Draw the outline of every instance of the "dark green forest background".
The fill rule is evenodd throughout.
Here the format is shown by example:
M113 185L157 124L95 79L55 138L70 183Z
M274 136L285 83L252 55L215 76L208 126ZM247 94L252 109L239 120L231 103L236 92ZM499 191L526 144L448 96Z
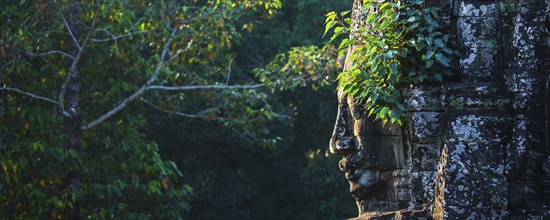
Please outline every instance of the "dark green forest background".
M339 156L328 154L328 140L331 134L336 114L337 101L335 91L337 82L314 90L310 87L301 87L291 91L280 92L277 103L291 118L270 124L267 128L270 134L282 139L272 146L263 146L240 137L226 128L202 120L186 119L151 112L148 116L148 137L158 143L163 157L177 162L184 175L185 182L193 186L196 196L191 200L190 219L341 219L356 215L355 203L347 191L348 185L338 167ZM245 72L266 65L276 54L288 52L292 47L308 45L324 46L328 39L322 37L325 19L324 14L330 11L342 11L351 9L352 0L338 1L292 0L283 2L282 8L273 19L255 22L253 32L244 32L235 47L237 69Z
M200 1L190 0L168 1L80 1L74 0L0 2L0 126L0 219L63 219L71 215L89 219L341 219L356 215L354 200L347 191L348 185L338 166L339 157L328 154L328 143L334 123L337 106L335 77L341 69L334 47L326 46L327 38L322 38L326 12L350 10L353 0L241 0ZM104 120L99 117L126 101L122 108ZM188 89L196 85L219 86L223 89ZM79 99L78 109L69 109L70 99ZM79 144L73 146L67 143L74 135ZM69 78L76 68L79 80ZM230 86L242 86L248 89L234 89ZM179 86L186 89L163 90ZM178 115L179 111L195 115ZM72 89L73 82L81 87Z

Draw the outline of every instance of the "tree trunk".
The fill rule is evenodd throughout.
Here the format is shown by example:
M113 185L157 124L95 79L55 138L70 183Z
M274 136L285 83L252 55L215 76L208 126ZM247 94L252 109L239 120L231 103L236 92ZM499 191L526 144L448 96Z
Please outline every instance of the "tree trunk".
M65 178L65 201L72 203L72 206L67 206L65 209L65 219L80 219L80 216L78 200L78 192L80 187L81 175L79 156L81 152L81 122L78 114L79 94L78 68L72 66L72 62L67 68L68 72L67 73L68 81L64 103L65 109L63 110L69 112L70 117L65 117L64 127L68 139L65 148L65 152L74 151L76 156L77 157L67 157L65 164L69 164ZM69 14L71 17L67 20L68 26L74 37L74 39L70 36L67 37L67 43L69 47L69 53L75 58L82 48L75 41L79 33L77 21L80 12L79 3L75 1L71 3L69 10Z

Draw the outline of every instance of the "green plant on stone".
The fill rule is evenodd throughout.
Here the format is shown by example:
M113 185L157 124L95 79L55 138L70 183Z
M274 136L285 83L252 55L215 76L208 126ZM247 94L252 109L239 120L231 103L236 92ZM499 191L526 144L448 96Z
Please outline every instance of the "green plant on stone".
M442 81L444 76L451 76L452 61L457 53L452 47L450 35L445 33L438 14L441 9L430 7L424 7L424 0L363 0L362 10L368 12L363 24L357 29L351 29L351 19L346 17L350 11L341 12L339 17L336 12L326 13L325 34L332 29L333 33L329 42L333 41L343 34L352 35L349 39L343 39L338 49L341 56L352 44L354 48L348 58L347 62L351 62L351 67L338 75L339 87L345 94L350 95L363 104L369 114L386 123L402 125L404 112L406 108L403 99L403 89L413 85L429 81Z

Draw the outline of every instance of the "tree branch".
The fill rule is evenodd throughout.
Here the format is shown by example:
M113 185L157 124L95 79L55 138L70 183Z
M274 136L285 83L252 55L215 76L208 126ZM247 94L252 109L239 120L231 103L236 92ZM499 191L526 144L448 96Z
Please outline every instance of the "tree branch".
M115 45L117 40L123 38L131 36L135 34L145 33L151 31L155 30L156 29L152 29L145 31L141 31L131 32L133 30L136 25L143 20L143 17L139 19L130 27L129 32L130 30L130 32L125 34L117 36L116 36L106 29L99 29L99 31L101 31L105 32L111 36L111 38L103 38L101 39L91 38L92 43L93 42L98 42L115 41Z
M228 85L229 83L231 72L231 65L233 61L236 58L232 57L234 58L230 59L227 69L227 72L226 83L224 84Z
M66 75L64 83L62 85L58 100L58 106L59 104L61 110L65 112L64 105L64 101L66 90L71 78L72 78L76 71L76 67L83 53L83 46L85 46L90 37L92 32L94 31L95 25L97 19L95 16L94 18L91 29L87 34L87 35L81 47L78 43L78 42L72 33L72 32L68 24L63 16L61 16L63 19L67 27L69 32L75 43L79 49L77 54L74 58L70 68Z
M66 27L72 39L79 49L80 50L82 50L82 45L81 47L78 41L72 31L72 30L63 15L61 15L62 20L63 20Z
M31 56L41 56L53 54L59 54L67 57L73 60L76 58L65 52L58 50L54 50L50 51L41 53L25 52Z
M173 114L184 117L195 118L202 118L206 112L206 110L200 112L196 114L190 114L174 111L169 110L161 108L146 100L142 98L140 100L145 103L157 110L161 111L166 113Z
M40 100L52 103L56 105L58 104L58 102L52 99L42 96L37 95L32 93L23 91L19 89L15 88L5 87L7 88L0 88L0 91L9 91L14 92ZM64 111L63 110L63 115L67 117L70 117L70 115L68 112Z
M31 97L37 99L48 102L55 104L57 104L57 101L54 100L49 98L33 94L33 93L23 91L19 89L15 88L5 87L7 88L0 88L0 90L5 91L10 91L14 92Z
M147 87L148 90L157 90L176 91L195 90L216 89L251 89L263 87L266 85L262 83L261 84L243 85L208 85L186 86L172 86L152 85Z
M117 106L95 120L86 125L82 127L82 131L93 127L111 117L126 107L129 103L133 101L144 93L148 90L148 86L153 82L154 82L164 64L166 56L169 51L169 47L177 30L173 29L170 36L165 45L161 54L160 60L155 70L152 75L146 83L140 88L135 92L120 103Z
M184 52L188 51L193 43L193 39L191 39L187 44L186 48L182 50L180 49L166 61L169 62L174 59L178 57L178 56Z
M93 42L100 42L115 41L115 42L119 39L120 39L131 36L137 34L145 33L153 30L144 31L140 31L132 32L125 34L117 36L116 36L107 30L105 29L101 29L101 31L103 31L110 35L112 37L110 38L91 38L90 40Z

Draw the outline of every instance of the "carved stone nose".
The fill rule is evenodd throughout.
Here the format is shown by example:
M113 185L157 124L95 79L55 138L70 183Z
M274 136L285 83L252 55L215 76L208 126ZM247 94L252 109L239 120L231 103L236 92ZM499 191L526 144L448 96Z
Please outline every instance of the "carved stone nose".
M353 127L354 123L353 124L353 119L350 114L350 110L347 105L343 104L339 104L338 113L331 138L329 144L330 153L344 155L356 147L354 145Z
M346 158L344 157L343 159L339 161L339 169L343 172L353 171L355 170L355 166Z
M344 155L348 154L350 150L354 149L353 142L353 138L354 137L350 136L339 137L335 135L333 135L333 136L330 140L330 152L334 154Z

